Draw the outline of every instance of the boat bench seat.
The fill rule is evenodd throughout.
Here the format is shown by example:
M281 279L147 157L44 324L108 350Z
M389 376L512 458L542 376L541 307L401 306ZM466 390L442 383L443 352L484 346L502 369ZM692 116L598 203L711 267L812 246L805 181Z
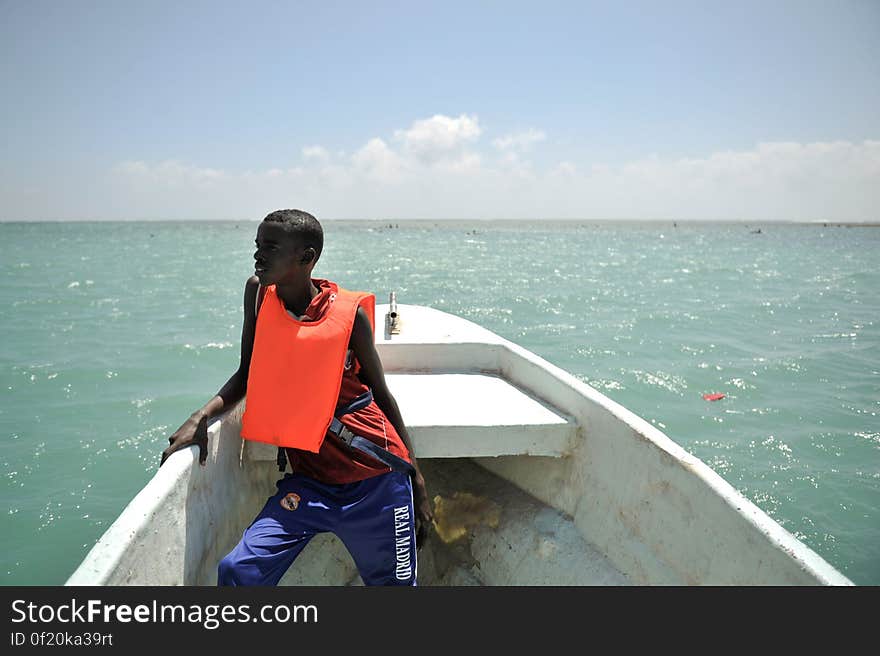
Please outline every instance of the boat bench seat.
M387 373L386 381L397 402L418 458L478 457L510 455L563 456L569 452L577 431L574 421L498 376L478 373ZM247 444L248 458L252 460L275 460L276 448L270 445L251 442Z

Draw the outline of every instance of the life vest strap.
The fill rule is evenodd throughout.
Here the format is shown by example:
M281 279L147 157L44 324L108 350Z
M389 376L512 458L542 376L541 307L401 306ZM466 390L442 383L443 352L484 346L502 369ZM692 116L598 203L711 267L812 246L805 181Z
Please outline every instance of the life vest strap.
M362 409L370 404L374 400L371 388L354 399L347 405L339 409L335 413L334 420L340 417Z
M403 472L409 475L413 475L415 471L410 463L396 455L361 436L355 434L338 419L340 417L363 408L370 404L373 400L373 392L369 389L354 399L347 405L337 411L328 431L338 438L344 444L350 448L358 450L382 462L393 470Z
M395 471L403 472L411 477L415 472L413 466L408 462L387 450L360 436L354 435L349 429L345 428L339 436L340 440L351 448L356 449L380 461Z
M413 466L405 460L361 436L355 434L341 422L339 418L368 406L373 400L373 392L369 389L344 406L337 410L328 430L344 444L350 448L358 450L378 460L393 470L402 472L412 476L415 472ZM285 471L287 464L286 449L279 446L277 460L279 471Z

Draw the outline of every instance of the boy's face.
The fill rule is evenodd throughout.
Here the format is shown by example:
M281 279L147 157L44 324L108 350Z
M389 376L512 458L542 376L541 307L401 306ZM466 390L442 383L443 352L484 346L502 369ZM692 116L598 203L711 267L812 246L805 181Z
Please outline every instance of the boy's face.
M280 283L297 283L304 279L309 277L313 264L310 258L306 257L305 249L298 239L286 231L280 224L264 221L259 225L256 240L256 250L254 254L255 264L255 272L262 285L270 285Z

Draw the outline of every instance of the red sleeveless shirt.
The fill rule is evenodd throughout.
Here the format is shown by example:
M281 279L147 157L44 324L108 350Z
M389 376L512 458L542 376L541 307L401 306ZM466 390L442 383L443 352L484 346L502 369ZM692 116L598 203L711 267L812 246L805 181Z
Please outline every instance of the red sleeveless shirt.
M365 454L345 446L338 438L328 433L316 453L308 450L287 447L286 451L293 473L300 473L325 483L337 484L350 483L362 480L391 471L389 467ZM360 410L343 416L339 420L354 433L365 438L409 462L409 453L395 429L378 405L374 401ZM346 356L336 408L343 407L369 388L357 376L360 366L349 350ZM312 279L319 292L312 300L300 321L320 321L337 298L338 286L328 280Z

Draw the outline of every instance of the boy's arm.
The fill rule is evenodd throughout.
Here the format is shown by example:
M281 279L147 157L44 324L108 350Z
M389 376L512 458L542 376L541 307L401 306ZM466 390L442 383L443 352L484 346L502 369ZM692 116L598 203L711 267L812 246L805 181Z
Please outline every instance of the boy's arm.
M433 514L427 493L424 478L419 468L413 446L401 416L397 403L387 386L382 365L376 350L370 321L364 310L359 307L355 320L350 341L350 345L361 367L358 375L371 389L376 403L397 431L409 452L411 462L415 470L413 477L413 493L417 525L417 544L422 542L433 519Z
M244 294L244 320L242 329L240 362L238 370L230 377L217 394L185 421L169 439L169 447L162 452L160 467L171 454L180 449L196 444L199 448L199 463L204 466L207 456L207 422L213 417L232 407L243 398L246 392L248 375L253 346L256 323L255 304L259 282L255 275L246 282Z

